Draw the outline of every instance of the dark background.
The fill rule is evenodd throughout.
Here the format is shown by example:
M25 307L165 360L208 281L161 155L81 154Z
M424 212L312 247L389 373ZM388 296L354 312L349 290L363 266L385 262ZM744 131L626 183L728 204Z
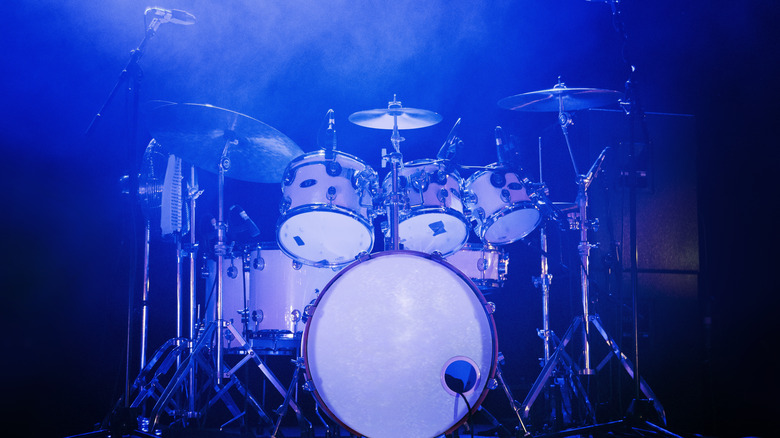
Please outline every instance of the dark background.
M195 26L162 25L142 57L141 101L162 100L210 104L247 114L281 131L307 152L316 149L327 109L335 109L340 149L364 159L381 174L380 149L389 146L389 132L362 128L346 121L352 112L383 107L396 93L405 106L439 112L442 124L404 133L404 160L434 157L458 117L465 148L458 160L465 165L483 165L496 161L492 130L497 124L516 137L531 178L538 180L537 138L543 137L543 172L554 201L574 201L573 169L552 113L515 113L496 106L502 97L553 87L559 76L568 86L623 90L632 63L638 100L648 114L650 185L639 193L640 313L642 372L666 408L671 430L724 437L771 434L778 390L775 356L777 208L776 78L777 74L776 2L622 1L616 22L608 4L581 0L469 2L465 1L327 2L209 1L171 1L161 6L189 11L199 19ZM117 94L91 136L84 134L144 33L144 2L112 0L101 2L16 2L2 13L1 140L3 259L0 270L3 300L2 423L33 436L65 436L91 430L123 392L128 292L133 255L142 238L142 223L133 220L117 180L137 166L128 156L140 155L150 138L143 112L137 144L129 145L125 128L129 107L124 90ZM594 239L606 244L593 254L598 306L612 335L632 354L626 281L610 284L601 261L614 240L627 248L625 191L615 181L628 140L626 120L618 113L575 113L573 149L580 168L588 167L605 145L616 147L592 193L593 211L605 225ZM522 399L538 373L540 299L530 280L539 267L538 232L509 247L511 276L504 289L488 297L496 302L499 345L507 357L505 372L516 398ZM168 241L153 242L150 349L174 335L173 247ZM577 242L568 233L552 231L553 329L561 336L578 308L577 277L570 269ZM239 202L261 227L261 241L274 241L279 185L227 180L227 206ZM204 215L216 213L214 175L201 171ZM506 402L497 390L484 403L505 416ZM625 46L614 23L622 23L628 36ZM631 398L630 384L615 399Z

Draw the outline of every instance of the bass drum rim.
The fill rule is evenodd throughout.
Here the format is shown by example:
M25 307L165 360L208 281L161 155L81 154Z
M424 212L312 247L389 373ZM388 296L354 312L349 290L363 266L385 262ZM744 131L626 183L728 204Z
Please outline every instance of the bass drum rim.
M471 290L481 305L487 319L492 344L489 369L485 376L480 376L478 385L463 394L469 394L479 390L480 394L476 400L459 420L455 422L441 434L434 436L448 435L464 424L470 417L476 413L490 390L490 381L495 378L498 360L498 340L495 323L492 313L492 304L487 301L479 288L470 278L440 256L412 250L392 250L368 254L363 256L337 273L328 283L319 295L310 309L302 337L301 346L301 356L304 362L304 373L307 385L316 399L317 405L333 420L352 434L356 436L365 436L359 431L355 430L340 419L324 401L315 383L309 356L309 338L312 323L315 319L316 311L322 300L330 295L331 288L341 277L363 263L377 258L398 255L409 255L423 258L438 263L458 276Z

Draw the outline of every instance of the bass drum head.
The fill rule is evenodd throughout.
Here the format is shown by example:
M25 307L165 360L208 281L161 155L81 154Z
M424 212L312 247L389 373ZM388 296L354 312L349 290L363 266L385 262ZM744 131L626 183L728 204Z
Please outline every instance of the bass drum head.
M318 298L307 322L302 343L307 378L321 407L336 421L355 435L373 437L436 437L454 430L467 419L468 409L462 397L466 398L473 414L487 394L489 381L494 375L498 350L494 323L488 304L477 288L467 277L439 258L415 251L390 251L373 254L350 265L334 277Z

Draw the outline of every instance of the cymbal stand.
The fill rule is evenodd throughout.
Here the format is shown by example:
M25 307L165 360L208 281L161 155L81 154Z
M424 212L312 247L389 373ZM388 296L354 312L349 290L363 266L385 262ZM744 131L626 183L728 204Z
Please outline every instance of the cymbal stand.
M224 194L225 176L231 165L229 154L230 147L237 144L238 140L232 135L232 131L227 131L225 138L226 142L219 163L218 190L217 242L214 247L217 258L216 274L217 288L214 320L208 324L188 355L177 369L152 409L149 419L149 427L153 430L160 419L163 410L176 390L181 386L186 376L192 377L189 386L191 397L195 396L193 378L195 367L200 366L214 376L214 389L216 393L205 405L201 411L207 410L220 399L236 419L243 414L227 392L231 387L235 387L259 413L262 418L270 423L270 418L236 376L236 371L250 360L254 360L259 369L286 400L295 413L300 416L301 412L296 402L288 397L286 390L245 338L231 323L223 319L223 308L224 256L227 252L225 238L227 225L224 219ZM223 341L227 329L233 339L239 342L241 352L245 355L231 368L226 370L223 355ZM194 408L194 402L190 400L189 405ZM194 414L194 409L190 415L200 415L204 412ZM209 362L214 358L214 366ZM230 382L224 383L225 378Z
M397 96L394 95L393 101L388 103L388 114L392 115L394 124L391 138L391 142L394 150L388 155L383 148L383 154L382 161L383 167L389 160L391 167L391 173L392 187L390 196L388 200L389 206L390 249L395 250L400 250L399 221L400 223L400 206L404 203L403 196L400 192L398 179L400 170L403 164L403 157L400 151L400 142L404 140L399 131L398 126L398 116L402 114L401 110L402 106L401 102L397 101Z
M590 168L587 174L579 175L569 142L567 126L571 124L571 119L564 111L562 97L559 101L559 122L566 141L575 171L578 190L576 201L578 209L578 217L573 227L581 232L578 250L580 257L580 281L582 312L573 321L535 382L522 405L523 414L527 417L534 402L559 361L564 361L568 372L581 375L594 375L596 370L591 367L590 332L591 324L603 339L613 354L620 362L630 377L634 379L637 389L646 395L658 414L665 420L662 407L645 381L635 371L634 366L606 331L598 315L590 312L589 281L589 267L588 263L590 251L595 245L588 242L588 231L598 226L598 220L589 220L587 216L588 198L588 188L598 174L609 147L603 150ZM582 353L582 367L578 367L575 363L571 362L564 350L578 330L581 331ZM585 403L588 423L595 424L595 416L589 404L586 392L580 391ZM583 428L570 430L573 434L582 432ZM599 369L605 364L609 356L599 365ZM605 427L608 425L596 425L590 427Z

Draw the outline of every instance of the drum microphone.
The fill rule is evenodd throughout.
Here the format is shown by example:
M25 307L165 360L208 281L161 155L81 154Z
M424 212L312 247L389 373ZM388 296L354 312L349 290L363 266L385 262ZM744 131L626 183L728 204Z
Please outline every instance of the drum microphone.
M239 216L248 228L252 237L256 237L260 235L260 231L256 224L255 224L242 207L236 204L230 207L231 212L237 212Z
M148 7L143 14L146 16L152 15L151 16L159 19L161 23L169 23L187 25L191 25L196 22L196 18L188 12L175 9L171 10L158 7Z
M494 133L495 140L497 151L497 159L499 165L503 165L506 161L505 152L503 145L504 144L503 137L503 131L501 126L496 126Z
M459 117L451 129L444 143L437 154L437 158L441 160L453 160L463 143L457 135L457 129L461 121Z
M337 143L336 140L335 122L334 111L333 109L329 109L327 114L328 120L328 126L327 131L330 135L332 140L331 150L336 150Z

